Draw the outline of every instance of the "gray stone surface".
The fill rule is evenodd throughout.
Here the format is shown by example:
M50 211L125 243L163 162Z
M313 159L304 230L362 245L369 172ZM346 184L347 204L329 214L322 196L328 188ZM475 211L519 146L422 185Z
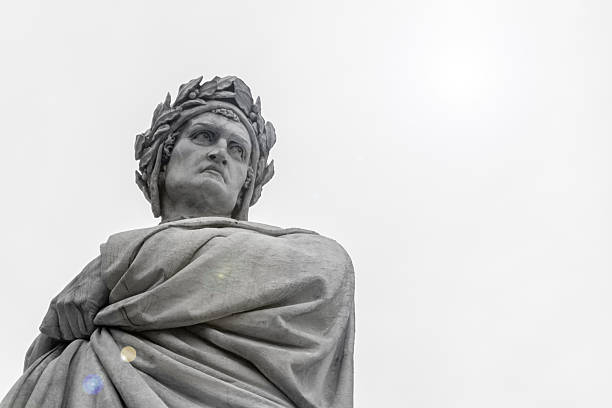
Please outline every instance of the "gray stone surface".
M248 87L237 77L216 78L201 84L201 77L181 86L174 104L169 97L156 108L150 129L136 137L135 151L139 166L135 179L160 221L158 226L113 234L100 248L100 255L88 264L53 300L26 357L24 373L0 404L1 408L24 407L353 407L354 275L350 257L339 244L312 231L295 228L285 229L248 221L248 209L260 198L262 186L272 178L275 168L266 159L276 139L273 125L262 118L260 98L254 102Z

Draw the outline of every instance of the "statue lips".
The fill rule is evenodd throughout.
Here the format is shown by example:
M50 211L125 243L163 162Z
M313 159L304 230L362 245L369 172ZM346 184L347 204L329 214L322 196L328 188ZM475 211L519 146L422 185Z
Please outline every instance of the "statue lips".
M203 172L201 173L208 172L212 174L217 174L224 182L225 180L225 176L224 178L223 170L218 167L214 165L208 165L210 166L206 166L201 172Z

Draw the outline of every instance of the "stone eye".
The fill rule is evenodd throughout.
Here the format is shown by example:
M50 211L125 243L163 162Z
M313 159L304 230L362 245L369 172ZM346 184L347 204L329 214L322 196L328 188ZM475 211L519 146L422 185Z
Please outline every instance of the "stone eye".
M192 137L194 140L206 143L210 143L214 141L215 137L215 134L210 131L206 130L194 134Z
M239 153L238 154L242 159L244 155L244 150L241 146L237 145L233 145L231 148L233 152Z

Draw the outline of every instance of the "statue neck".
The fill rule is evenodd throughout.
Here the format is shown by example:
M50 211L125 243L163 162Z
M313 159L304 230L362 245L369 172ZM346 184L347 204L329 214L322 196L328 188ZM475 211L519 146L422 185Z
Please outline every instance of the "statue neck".
M178 203L174 202L167 197L162 196L161 211L161 223L190 218L205 217L223 217L230 218L232 214L217 210L219 208L211 208L201 204L197 206L181 202Z

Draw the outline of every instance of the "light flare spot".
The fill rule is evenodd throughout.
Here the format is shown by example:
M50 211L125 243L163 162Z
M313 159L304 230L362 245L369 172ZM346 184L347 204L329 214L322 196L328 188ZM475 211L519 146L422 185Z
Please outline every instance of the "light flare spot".
M82 384L84 390L87 394L94 395L98 394L102 390L103 386L103 382L100 376L92 374L85 377Z
M136 356L136 350L131 346L127 346L122 348L121 353L121 359L126 362L130 362L130 363L135 360Z

